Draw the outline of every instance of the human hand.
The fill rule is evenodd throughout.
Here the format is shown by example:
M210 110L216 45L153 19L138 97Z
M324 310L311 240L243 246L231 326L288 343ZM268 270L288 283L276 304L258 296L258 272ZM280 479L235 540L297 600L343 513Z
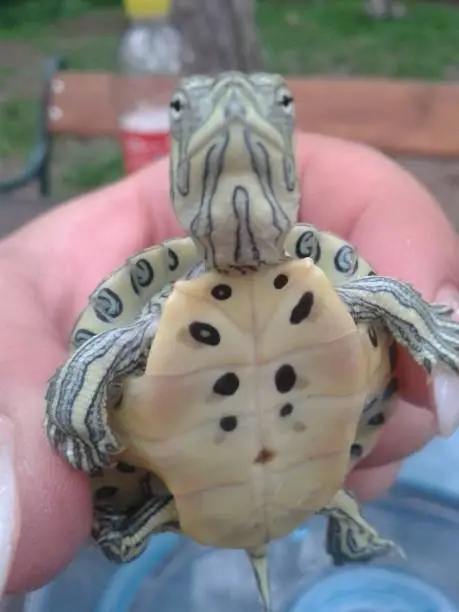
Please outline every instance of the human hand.
M68 564L91 530L91 501L87 479L69 467L50 447L43 430L44 398L48 378L66 358L67 342L71 328L95 286L130 255L166 238L183 235L170 208L168 186L168 164L165 160L115 184L57 208L0 242L0 280L5 299L0 304L0 384L2 391L0 426L0 552L11 551L12 565L6 591L15 592L40 587ZM458 238L429 194L412 177L388 159L365 147L321 136L301 135L298 140L298 162L302 191L300 220L334 232L353 243L378 272L412 282L429 301L435 299L458 308L459 264ZM437 431L434 409L425 381L425 373L403 354L399 365L400 393L393 416L384 429L378 446L350 477L349 485L363 501L382 495L395 479L401 460L424 445ZM0 559L0 593L9 565L7 557ZM8 481L14 464L16 490Z

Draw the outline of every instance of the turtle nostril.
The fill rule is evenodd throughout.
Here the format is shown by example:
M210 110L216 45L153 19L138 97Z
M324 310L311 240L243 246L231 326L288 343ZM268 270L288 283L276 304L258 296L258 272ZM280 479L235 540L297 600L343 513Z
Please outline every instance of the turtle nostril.
M274 451L271 450L263 447L257 456L254 461L254 464L260 464L264 465L264 464L268 463L274 459L276 455L275 455Z

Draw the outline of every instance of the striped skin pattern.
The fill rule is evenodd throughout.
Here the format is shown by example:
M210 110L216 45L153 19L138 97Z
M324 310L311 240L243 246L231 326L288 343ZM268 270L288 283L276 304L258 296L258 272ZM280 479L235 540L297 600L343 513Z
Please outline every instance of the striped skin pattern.
M70 335L70 356L49 381L45 426L51 444L72 465L90 475L94 494L94 537L106 555L116 562L127 562L142 553L151 535L165 530L184 531L184 525L199 524L204 543L220 545L224 536L215 522L214 534L204 518L217 510L219 495L208 497L193 510L177 503L184 495L174 482L180 481L180 469L171 481L170 467L185 459L185 450L160 461L143 439L168 426L167 420L152 421L160 405L152 390L155 373L167 365L164 355L175 349L177 362L193 365L195 358L183 356L194 339L205 345L220 344L218 331L204 322L189 328L192 339L172 330L192 312L192 299L202 299L202 316L211 314L205 287L210 274L221 280L214 286L216 300L226 304L228 287L241 288L250 279L266 293L264 302L251 297L252 308L269 306L271 299L261 280L275 270L281 271L273 282L277 291L294 275L293 287L306 289L308 273L320 299L336 317L297 335L307 347L319 329L325 337L335 324L337 347L343 334L349 334L348 346L362 362L348 376L355 397L343 431L335 424L340 414L328 409L328 422L304 391L300 402L310 402L310 422L292 421L298 433L308 437L308 427L322 427L324 454L329 440L340 445L339 457L319 481L311 461L310 477L303 475L297 485L307 501L294 520L292 511L273 517L272 528L278 536L315 512L328 516L326 547L335 564L366 560L391 552L401 552L394 542L384 539L364 520L352 494L330 483L339 472L341 480L375 445L382 427L389 417L397 383L395 375L397 344L402 344L429 373L441 361L458 372L458 325L451 321L451 311L442 306L427 304L411 286L377 275L352 246L333 234L296 222L299 199L292 140L294 120L293 101L283 81L277 75L228 73L215 77L190 77L181 83L171 102L171 198L176 216L190 237L171 240L136 254L96 287ZM241 525L223 545L247 548L266 610L270 609L265 542L253 540L251 529ZM178 410L179 419L200 418L199 405L191 396L170 405L170 411ZM340 371L330 361L316 377L328 376L330 396L339 397ZM228 396L235 379L226 374L214 383L214 395ZM238 418L226 415L219 422L226 435L238 428ZM284 341L288 330L281 325L268 333L267 341ZM185 295L175 316L171 307L185 286L190 293L188 306ZM255 463L271 463L270 450L262 447ZM300 306L307 319L311 306L300 300L289 318L294 319ZM280 409L280 416L286 421L294 408L288 401ZM276 310L286 308L286 300L275 290ZM309 376L296 373L292 378L304 384ZM237 452L225 467L241 461ZM292 443L292 452L300 451L300 442ZM302 259L304 276L295 271ZM215 359L209 356L208 369L215 367ZM212 453L207 447L209 467L213 464ZM174 420L169 440L173 448ZM176 387L180 390L181 376L176 376ZM131 389L144 390L134 398Z

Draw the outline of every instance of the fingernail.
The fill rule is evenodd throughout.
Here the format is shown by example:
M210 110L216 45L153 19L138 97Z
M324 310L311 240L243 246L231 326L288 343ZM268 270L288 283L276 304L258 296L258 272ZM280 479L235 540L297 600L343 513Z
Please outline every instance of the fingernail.
M449 437L455 432L459 425L459 376L447 366L443 364L439 364L434 369L432 376L432 384L433 398L436 409L436 415L439 434L444 437ZM437 293L435 297L435 302L449 306L454 310L453 318L459 322L459 291L451 284L442 287Z
M453 318L459 321L459 291L452 283L447 284L440 288L435 297L435 302L439 304L443 304L450 307L454 310Z
M456 373L455 373L445 366L437 365L433 372L432 381L433 397L436 409L436 415L439 434L444 437L449 437L455 432L459 425L459 379Z
M13 426L10 420L0 415L0 598L4 591L9 574L16 546L19 527L19 506L17 494L16 480L14 470L14 449Z

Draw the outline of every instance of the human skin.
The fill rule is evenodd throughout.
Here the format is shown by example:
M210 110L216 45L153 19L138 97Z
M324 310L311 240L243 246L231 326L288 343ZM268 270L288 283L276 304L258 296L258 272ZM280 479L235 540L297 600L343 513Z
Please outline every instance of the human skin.
M44 398L47 380L66 357L67 340L73 324L95 286L130 255L164 239L184 234L176 221L169 202L168 164L166 159L112 185L58 207L0 242L0 281L4 298L0 303L0 384L1 390L0 427L0 556L11 545L11 569L6 587L9 593L39 588L68 564L90 532L91 508L88 480L68 466L50 447L43 430ZM459 275L458 237L431 196L410 174L379 153L362 146L320 136L301 134L297 138L298 166L302 189L300 220L334 232L353 243L378 272L411 282L429 300L438 299L457 308ZM402 459L422 447L437 431L434 406L424 372L402 352L399 364L400 392L393 416L384 429L376 449L350 477L348 483L362 501L382 495L394 481ZM13 451L17 497L16 501L9 486L2 494L10 447ZM6 557L0 560L0 572L9 565Z

